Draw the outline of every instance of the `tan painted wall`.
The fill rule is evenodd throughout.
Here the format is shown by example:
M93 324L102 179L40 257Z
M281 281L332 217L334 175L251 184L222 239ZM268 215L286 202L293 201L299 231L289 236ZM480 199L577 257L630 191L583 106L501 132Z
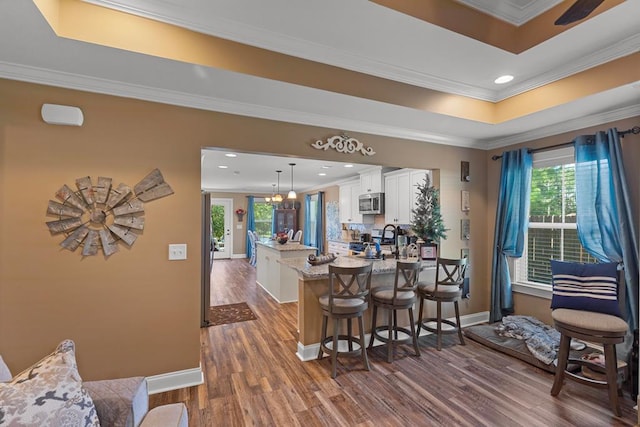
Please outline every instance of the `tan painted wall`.
M584 134L592 134L597 131L606 130L615 126L619 131L624 130L640 125L640 117L635 117L566 133L536 140L493 151L487 152L486 158L488 186L487 199L488 213L486 227L489 231L485 249L489 255L487 273L483 280L489 282L491 278L491 254L493 250L493 235L495 227L495 217L501 164L499 160L495 161L491 160L492 155L500 154L504 151L525 147L534 148L540 148L572 141L576 136ZM631 201L634 217L634 222L638 229L640 214L640 181L637 177L637 172L640 168L640 135L627 135L622 141L624 162L631 197ZM514 294L514 305L516 314L534 316L551 324L550 300L523 294Z
M342 131L216 113L4 80L0 80L0 289L0 353L14 372L21 370L54 348L61 339L70 338L76 340L80 370L86 380L134 375L152 375L199 367L200 254L200 148L205 147L226 147L234 150L413 168L440 168L443 214L451 235L441 248L444 256L457 256L464 244L459 238L460 189L471 190L471 225L472 299L463 303L462 314L488 310L487 266L488 208L485 167L487 157L484 151L354 133L349 133L377 152L374 158L314 150L309 144ZM125 248L106 260L101 256L82 259L79 254L59 249L60 237L51 237L45 225L47 202L62 184L73 184L76 177L105 175L132 186L155 167L160 169L176 194L146 204L146 230L130 250ZM80 106L85 114L85 125L80 128L45 125L38 115L43 102ZM168 243L187 243L189 260L167 262ZM460 182L460 160L471 162L471 183Z

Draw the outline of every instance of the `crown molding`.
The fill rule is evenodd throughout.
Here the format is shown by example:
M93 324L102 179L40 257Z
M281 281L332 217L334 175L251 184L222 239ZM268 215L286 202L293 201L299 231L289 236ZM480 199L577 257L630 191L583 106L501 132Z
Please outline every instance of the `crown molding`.
M194 31L252 46L304 59L412 85L486 101L494 101L498 95L496 91L447 79L363 56L355 52L335 48L307 40L270 31L240 22L214 16L207 16L205 21L202 16L191 16L181 19L175 17L186 15L183 7L163 0L158 4L141 0L125 5L118 1L98 0L82 0L85 2L113 9L188 29ZM152 14L147 10L157 10Z
M499 139L486 140L484 144L484 149L489 150L500 148L520 143L556 135L563 133L577 130L638 116L640 116L640 104L638 104L602 113L595 114L563 122L522 133Z
M244 23L215 16L208 16L185 15L185 9L178 4L163 0L156 2L145 0L129 1L125 4L116 0L82 0L88 3L125 12L210 35L312 61L326 64L411 85L491 102L497 102L539 87L602 64L636 52L640 49L640 34L634 35L623 41L589 54L575 61L567 62L565 66L555 68L532 79L511 85L503 89L489 89L435 76L427 73L370 58L351 52L260 28ZM492 0L469 0L463 2L488 14L489 4L497 3ZM556 4L546 5L535 5L542 9L552 7ZM532 3L559 3L556 1L537 1ZM484 4L484 7L474 7L473 4ZM506 7L522 8L514 4ZM529 13L540 14L535 9ZM531 4L524 8L534 8ZM152 14L149 10L157 11Z
M508 98L562 79L578 73L629 55L636 53L640 50L640 34L636 34L614 44L590 53L576 60L568 61L565 65L541 74L532 79L528 79L520 84L514 85L498 92L494 102L501 101Z
M292 123L336 129L433 143L463 147L481 148L475 139L459 138L413 129L360 120L349 119L342 117L248 103L214 97L195 95L156 87L152 87L52 70L3 62L0 61L0 77L8 79L90 92L136 99L173 105Z
M525 23L543 13L562 2L562 0L541 0L529 1L524 7L512 0L505 0L497 2L494 0L458 0L460 3L501 20L505 21L514 25L519 26Z

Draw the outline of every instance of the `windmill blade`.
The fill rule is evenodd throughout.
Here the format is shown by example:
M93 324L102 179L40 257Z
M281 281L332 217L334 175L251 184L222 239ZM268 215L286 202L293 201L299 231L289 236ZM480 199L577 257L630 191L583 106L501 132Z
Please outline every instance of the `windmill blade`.
M114 253L119 251L118 245L110 231L106 229L99 230L100 238L104 254L108 257Z
M69 204L79 209L84 210L87 206L82 198L77 195L65 184L56 192L56 197L60 200L65 204Z
M85 239L83 248L82 253L83 256L93 256L97 254L99 246L98 241L98 232L95 230L89 230L86 238Z
M60 246L71 251L75 251L83 241L89 232L89 228L86 226L82 226L69 235L64 241L60 243Z
M62 216L71 217L81 217L83 213L83 210L76 208L72 206L61 204L55 201L49 200L47 212L49 214L56 215L62 217Z
M128 215L136 213L144 212L144 203L137 199L132 199L134 200L127 201L116 207L113 210L115 216Z
M90 176L79 178L76 179L76 185L83 197L85 201L88 205L93 205L95 201L93 188Z
M57 234L73 230L83 225L82 219L78 217L79 218L67 218L59 220L46 222L47 227L48 227L51 234Z
M592 13L604 0L577 0L574 4L567 9L554 23L556 25L567 25L583 19Z
M130 228L140 230L144 230L144 224L145 218L141 216L118 216L114 218L114 223L120 225Z
M114 223L108 226L109 230L121 239L129 246L133 245L133 244L137 238L137 235L131 231L131 229L120 226Z
M145 202L157 199L174 193L171 187L165 181L159 169L155 169L133 187L136 197Z
M96 202L99 204L105 204L109 195L112 183L112 179L108 177L98 177L98 181L97 185L94 189L96 198Z
M111 188L110 194L108 198L107 204L106 204L109 209L111 209L117 205L123 200L131 193L131 188L122 183L116 188Z

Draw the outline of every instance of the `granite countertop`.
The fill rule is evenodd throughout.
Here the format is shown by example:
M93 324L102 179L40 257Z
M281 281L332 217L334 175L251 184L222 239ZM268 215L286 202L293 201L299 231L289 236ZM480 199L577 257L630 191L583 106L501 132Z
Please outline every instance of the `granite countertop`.
M313 250L317 249L317 248L299 243L288 242L285 244L281 244L275 241L270 240L268 241L262 241L256 242L256 244L270 248L281 252L290 251ZM307 258L301 258L306 259Z
M317 279L328 278L328 266L331 264L342 267L357 267L373 263L372 275L378 274L393 273L396 268L396 259L369 259L347 256L339 256L331 263L316 265L312 265L307 262L307 258L302 257L298 258L293 258L278 260L281 264L289 267L296 271L305 279ZM431 267L435 268L435 261L421 261L425 267Z

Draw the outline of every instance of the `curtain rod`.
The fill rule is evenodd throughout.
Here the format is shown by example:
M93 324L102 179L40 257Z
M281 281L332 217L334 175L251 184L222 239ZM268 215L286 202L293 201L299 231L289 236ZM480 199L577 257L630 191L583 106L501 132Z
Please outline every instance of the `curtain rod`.
M564 147L569 146L574 144L574 141L569 142L561 143L545 147L534 149L528 149L529 153L533 153L538 152L550 150L556 148ZM631 128L624 131L618 131L618 136L623 137L628 134L640 134L640 126L635 126ZM494 161L502 158L502 155L495 155L491 157Z

